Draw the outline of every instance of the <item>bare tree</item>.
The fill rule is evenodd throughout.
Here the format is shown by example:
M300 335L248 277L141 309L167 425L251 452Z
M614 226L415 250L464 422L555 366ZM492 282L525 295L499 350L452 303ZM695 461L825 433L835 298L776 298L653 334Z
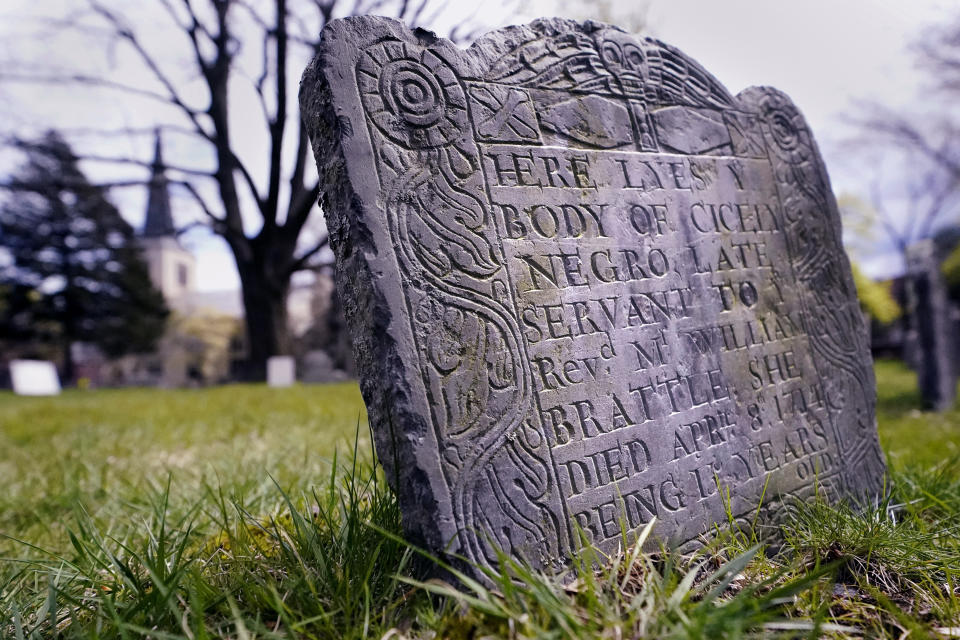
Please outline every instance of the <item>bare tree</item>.
M300 72L318 48L320 28L334 17L371 13L391 14L413 25L432 23L445 7L430 0L275 0L269 3L246 0L154 0L155 6L182 37L186 51L176 56L152 46L136 3L90 0L73 15L48 22L55 28L83 31L137 63L150 83L133 83L104 74L55 71L21 73L7 64L0 80L34 83L65 83L166 105L174 116L167 122L95 133L129 136L146 135L154 125L168 133L197 139L210 150L212 169L173 163L167 164L176 184L194 201L210 229L224 238L234 257L241 282L252 377L262 377L267 357L291 352L286 300L294 272L319 268L330 260L325 231L308 224L318 196L318 180L310 156L310 144L299 118L295 94ZM243 122L238 132L236 83L246 83L259 103L261 123ZM267 133L268 157L252 161L242 158L237 142L250 133L251 126ZM105 155L80 147L79 156L89 161L149 166L149 159ZM449 34L453 39L471 39L480 23L464 15Z
M895 168L880 169L871 167L874 174L869 183L869 199L856 198L847 194L841 196L839 202L846 229L852 233L845 241L852 256L865 253L865 245L874 247L877 241L884 241L904 259L909 246L919 240L932 237L940 224L949 223L960 202L960 190L950 172L914 154L904 154L904 158L896 158Z
M912 111L897 110L877 104L865 104L853 121L859 132L855 144L861 162L872 174L870 199L873 211L859 210L877 224L892 246L903 256L912 242L933 236L938 228L946 224L960 222L960 113L955 109L960 97L960 12L952 22L928 29L914 47L918 65L928 78L927 95Z

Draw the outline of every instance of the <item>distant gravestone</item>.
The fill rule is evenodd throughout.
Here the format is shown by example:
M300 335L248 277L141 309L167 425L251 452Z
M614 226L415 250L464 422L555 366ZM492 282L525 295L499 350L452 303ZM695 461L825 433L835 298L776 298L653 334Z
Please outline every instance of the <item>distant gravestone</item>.
M277 388L290 387L296 382L295 361L292 356L273 356L268 358L267 365L267 382L268 386Z
M840 243L840 221L825 169L804 119L786 96L770 88L750 88L735 97L682 52L654 40L638 40L610 26L548 19L487 34L468 50L386 18L364 17L332 21L324 30L320 53L304 74L300 100L322 178L322 199L377 451L400 500L406 533L421 544L492 567L496 547L543 567L558 567L579 546L578 528L602 550L618 548L621 521L632 534L656 516L658 538L674 545L690 542L726 518L725 499L736 517L760 516L773 520L787 500L808 498L819 489L830 497L877 495L886 467L876 436L873 368L848 263Z
M60 382L55 368L52 362L37 360L11 360L10 365L10 372L13 390L18 395L40 396L57 395L61 392Z
M955 404L958 379L958 369L956 358L957 327L953 315L954 310L950 301L946 283L941 271L941 260L931 239L912 244L907 250L908 308L910 327L910 338L904 347L909 350L908 360L917 372L921 396L925 407L938 411L950 410Z
M301 363L301 381L311 383L320 383L341 382L349 379L349 376L343 371L337 368L333 360L327 352L323 350L313 350L304 354Z

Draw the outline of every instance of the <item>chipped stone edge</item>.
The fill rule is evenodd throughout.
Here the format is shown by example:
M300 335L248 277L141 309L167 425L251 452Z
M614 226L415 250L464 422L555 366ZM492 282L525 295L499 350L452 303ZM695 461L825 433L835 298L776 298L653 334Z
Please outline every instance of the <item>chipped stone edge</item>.
M415 367L417 360L409 324L392 314L387 291L402 295L392 246L384 243L383 232L372 219L382 215L376 195L379 188L372 161L364 167L362 162L346 163L346 147L355 153L371 146L362 122L352 123L346 109L334 105L359 104L355 96L333 95L338 89L328 76L354 64L355 60L343 61L343 51L351 42L351 32L383 31L383 19L363 18L331 21L324 30L319 53L304 71L300 91L301 117L309 135L320 176L320 199L336 261L336 281L350 329L363 397L367 410L377 456L389 483L400 501L405 533L412 543L435 550L442 549L456 533L443 487L426 470L438 465L421 459L423 452L437 449L429 424L415 407L428 407L423 392L410 383L420 379Z

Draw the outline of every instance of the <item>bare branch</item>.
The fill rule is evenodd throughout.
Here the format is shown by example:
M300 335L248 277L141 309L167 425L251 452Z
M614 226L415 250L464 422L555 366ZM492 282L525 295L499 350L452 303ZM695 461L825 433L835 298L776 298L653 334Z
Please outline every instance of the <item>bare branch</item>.
M298 145L293 172L290 178L290 195L288 205L288 211L294 209L294 205L301 196L302 192L306 190L304 183L304 177L310 149L310 144L307 132L304 125L301 120L298 127Z
M934 225L939 217L947 210L947 203L958 194L958 186L956 181L943 181L938 186L936 176L930 174L924 182L922 195L926 197L926 204L925 211L919 215L920 223L918 230L918 237L923 238L928 237L932 234Z
M183 24L174 18L177 23L186 34L190 40L195 60L201 73L206 77L208 70L208 64L203 55L198 35L200 33L204 34L209 40L213 41L213 36L200 22L189 0L184 0L184 4L186 8L190 20L189 24ZM172 16L174 11L168 0L163 0L164 4L169 7L169 10Z
M172 104L169 96L149 90L99 77L82 74L53 74L47 75L0 72L0 80L28 84L47 84L52 85L79 84L119 91L146 98L168 105ZM191 110L184 105L176 105L181 111L188 110L193 120L203 113L197 110ZM194 130L208 140L212 138L200 127Z
M941 123L941 130L936 137L942 143L936 144L932 135L925 132L912 119L879 105L864 105L862 109L868 112L865 116L852 118L852 122L861 128L865 134L871 138L879 136L896 145L916 150L935 163L948 169L956 178L960 180L960 157L954 155L960 133L956 131L947 123ZM926 122L929 129L929 118Z
M288 271L291 274L309 267L308 266L309 261L329 245L329 237L325 234L313 247L300 256L294 259Z
M123 164L139 166L149 168L153 166L152 161L143 160L131 157L115 156L104 156L93 154L83 154L78 156L78 160L87 162L91 162L111 164ZM215 173L208 170L177 166L164 163L164 168L168 170L189 175L208 178L215 178Z
M187 190L200 207L206 216L210 219L214 226L214 231L223 234L224 230L220 228L226 222L224 218L213 213L211 209L203 198L193 184L187 181L175 181L172 183L181 186Z
M421 0L418 6L413 10L412 15L409 22L410 22L411 26L418 26L421 24L420 21L425 10L427 6L429 0Z
M884 199L880 191L879 184L876 180L871 183L871 203L879 218L882 228L895 248L904 256L909 242L909 236L903 233L892 224L888 213L883 204Z
M175 230L175 235L178 237L183 235L196 228L201 228L210 229L210 225L202 221L193 221L181 227L180 227Z
M275 74L276 96L276 112L269 124L271 143L269 182L267 197L268 208L272 215L265 217L265 223L272 225L276 224L281 175L282 155L282 147L287 116L287 13L286 0L276 0L276 25L275 29L276 61Z
M83 19L91 15L89 11L77 9L61 17L41 17L35 18L31 21L50 30L39 31L36 35L41 38L50 37L65 29L69 29L99 39L113 35L111 30L97 25L84 23Z
M179 134L196 138L196 132L192 129L170 124L158 124L144 127L124 127L105 129L86 127L64 128L58 130L66 137L101 137L106 138L119 137L123 138L140 137L153 137L158 130ZM204 138L205 142L211 142Z
M183 31L189 30L189 25L182 22L179 15L177 13L170 0L159 0L160 3L175 24Z
M259 192L253 177L249 170L232 149L226 149L232 161L234 168L239 171L247 186L251 195L257 202L262 212L263 206L263 201L259 194Z
M162 70L150 54L141 43L131 28L125 26L119 17L95 0L88 0L91 8L109 22L113 27L117 36L128 42L157 80L162 84L169 94L168 101L181 109L192 122L198 133L206 137L210 137L209 133L202 127L197 116L197 110L189 107L181 97L172 81Z
M147 183L143 180L124 180L104 182L93 184L84 179L65 177L60 177L57 181L53 182L49 180L37 181L36 182L19 179L0 181L0 190L15 192L21 192L44 193L49 191L53 188L72 188L92 186L99 189L105 189L135 187L142 187Z
M919 59L920 66L926 70L929 77L933 79L935 87L950 97L960 90L960 17L955 17L952 21L945 24L940 24L927 30L917 42L914 47Z
M150 180L121 180L102 182L91 184L83 178L62 177L55 182L48 180L33 182L16 179L0 182L0 189L13 192L48 193L52 188L67 189L74 187L86 187L91 186L97 189L105 190L134 187L141 188L150 184ZM194 185L188 181L182 180L168 180L171 185L182 187L190 194L213 225L216 232L223 233L217 227L224 224L224 219L214 213ZM204 223L198 223L204 226L209 226Z
M299 195L296 200L291 202L284 228L289 233L298 236L306 222L311 212L317 204L317 200L319 196L319 181L310 188L302 191Z
M335 261L331 260L325 260L319 262L303 265L296 271L301 272L329 273L335 265Z

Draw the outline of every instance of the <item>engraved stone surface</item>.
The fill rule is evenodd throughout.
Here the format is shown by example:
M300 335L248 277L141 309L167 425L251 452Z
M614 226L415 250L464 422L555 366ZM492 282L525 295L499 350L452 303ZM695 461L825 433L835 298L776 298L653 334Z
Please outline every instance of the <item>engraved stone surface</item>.
M387 18L362 17L330 22L324 31L321 50L304 75L300 99L322 180L322 200L379 458L399 498L406 531L416 542L490 567L497 547L542 567L559 567L579 546L578 529L602 549L616 549L622 520L632 534L655 517L658 540L685 545L724 520L725 493L736 516L760 515L774 521L789 503L821 491L832 499L878 494L886 467L875 433L875 379L827 174L808 127L789 97L771 88L750 88L735 97L685 54L656 40L638 40L608 25L547 19L490 33L466 50Z

